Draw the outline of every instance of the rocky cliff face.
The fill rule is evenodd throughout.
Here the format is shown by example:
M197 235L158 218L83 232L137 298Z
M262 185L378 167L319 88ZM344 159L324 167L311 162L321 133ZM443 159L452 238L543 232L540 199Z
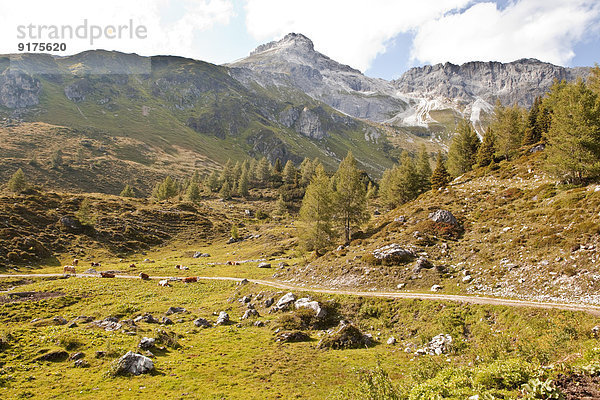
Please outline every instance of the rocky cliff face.
M4 73L0 74L0 105L10 109L22 108L37 105L39 102L39 96L41 89L41 85L40 81L26 74L19 72L11 72L7 69Z
M585 76L587 68L567 68L546 63L533 59L523 59L509 63L491 62L469 62L462 65L455 65L450 63L431 65L411 69L403 74L401 78L391 82L399 92L425 98L439 98L452 99L465 104L471 103L477 99L482 99L487 102L494 102L498 99L504 104L517 104L524 107L528 107L532 104L535 97L547 92L555 80L573 80L580 76Z
M232 76L250 88L254 81L266 88L276 88L285 87L297 89L317 100L321 101L346 114L356 117L382 122L401 111L407 110L406 102L394 95L395 89L389 82L364 76L360 71L339 63L316 51L311 40L300 34L290 33L280 40L259 46L248 57L229 64Z
M402 126L416 126L427 127L438 122L430 115L432 111L446 110L470 119L477 128L484 113L492 114L494 103L499 100L504 104L518 104L525 107L531 106L535 97L546 93L555 80L573 80L588 73L589 68L567 68L531 59L524 59L509 63L489 62L470 62L459 66L449 63L410 69L397 80L391 82L367 77L351 67L339 63L316 51L312 42L303 35L291 33L280 40L259 46L248 57L229 64L231 75L249 88L256 83L266 88L294 88L350 116Z

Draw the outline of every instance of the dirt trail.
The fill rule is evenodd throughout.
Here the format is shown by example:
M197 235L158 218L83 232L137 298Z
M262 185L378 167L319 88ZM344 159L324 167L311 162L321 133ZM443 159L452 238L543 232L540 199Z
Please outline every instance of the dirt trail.
M318 293L347 295L369 297L428 300L460 302L473 304L492 305L498 305L516 307L528 307L548 309L555 309L573 311L583 311L595 315L600 316L600 306L579 304L541 302L500 298L430 293L406 292L388 292L330 289L316 287L300 286L277 281L258 279L247 279L249 282L286 290L306 291ZM60 273L53 274L0 274L0 279L5 278L30 278L59 277L65 275ZM198 276L198 280L219 280L240 282L245 278L227 277L208 277ZM96 274L78 274L70 276L84 278L101 278ZM117 274L115 277L125 279L140 279L139 276ZM174 276L152 276L150 279L160 280L172 278Z

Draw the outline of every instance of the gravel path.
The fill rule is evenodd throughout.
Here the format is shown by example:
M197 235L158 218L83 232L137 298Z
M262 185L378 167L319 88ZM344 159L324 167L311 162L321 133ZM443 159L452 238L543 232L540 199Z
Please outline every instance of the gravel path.
M315 287L306 287L289 284L284 282L258 279L247 279L249 282L281 289L330 294L339 294L357 296L387 298L412 299L460 302L474 304L481 304L498 305L516 307L528 307L548 309L555 309L573 311L583 311L591 314L600 316L600 306L577 304L542 302L509 299L490 297L458 295L431 293L409 292L392 292L370 291L348 290L330 289ZM64 276L64 274L57 273L55 274L0 274L0 279L5 278L33 278L56 277ZM240 282L245 278L225 277L207 277L197 276L198 280L216 280ZM84 278L101 278L96 274L77 274L69 276ZM139 276L116 274L115 278L128 279L140 279ZM172 278L172 276L152 276L150 279L162 280Z

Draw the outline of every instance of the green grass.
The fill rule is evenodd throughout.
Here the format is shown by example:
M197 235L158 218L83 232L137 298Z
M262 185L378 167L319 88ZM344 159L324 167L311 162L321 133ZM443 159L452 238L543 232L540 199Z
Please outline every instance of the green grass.
M33 302L0 304L1 337L7 338L8 346L0 352L0 395L4 398L22 398L31 394L36 398L75 397L82 398L103 398L109 392L118 398L143 398L150 394L164 398L247 398L251 399L300 398L324 399L355 379L354 370L372 368L379 362L394 382L406 390L418 384L442 379L441 371L450 368L454 377L470 365L485 371L497 360L516 359L533 366L548 365L576 352L590 353L597 340L590 338L591 327L598 321L595 317L580 313L422 301L379 300L344 296L312 295L344 318L351 320L365 332L372 333L379 343L368 349L325 351L315 348L321 331L308 331L314 341L302 343L276 344L271 337L280 314L269 314L259 305L260 319L268 323L261 328L250 325L253 321L201 330L190 322L199 316L215 321L214 313L225 309L234 321L238 321L246 307L228 299L261 292L276 298L281 295L270 288L251 284L241 287L232 283L208 281L192 284L174 283L172 287L159 287L155 281L72 278L51 280L41 280L22 286L18 290L61 292L67 296ZM117 315L125 319L148 312L159 318L169 306L183 306L191 313L172 315L171 319L184 321L162 328L177 334L181 348L167 348L163 351L155 350L156 374L143 376L112 378L107 374L115 358L129 350L135 350L140 337L155 335L158 325L139 323L136 334L132 336L119 332L108 332L81 324L73 329L62 326L32 327L29 321L34 318L47 318L59 315L71 320L78 315L92 316L96 319ZM443 357L427 356L417 357L403 351L404 346L419 346L441 332L451 334L457 343L452 353ZM72 368L72 362L34 362L33 358L52 349L68 349L69 353L83 351L90 368ZM400 341L395 347L383 344L390 334ZM470 384L459 389L471 395L480 390ZM94 358L97 349L110 353L106 358ZM518 392L512 389L506 393L513 395Z

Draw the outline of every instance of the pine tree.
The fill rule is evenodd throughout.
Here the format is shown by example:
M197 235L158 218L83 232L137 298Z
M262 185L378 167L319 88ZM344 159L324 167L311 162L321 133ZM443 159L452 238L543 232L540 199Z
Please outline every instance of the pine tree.
M229 182L230 181L225 181L221 187L220 192L219 190L219 195L223 200L227 200L231 198L231 186Z
M131 185L127 184L121 192L120 195L121 197L134 198L136 197L134 188Z
M282 175L284 183L291 185L295 184L297 180L296 175L297 175L297 171L295 167L293 162L290 160L288 160L285 165Z
M281 215L285 215L288 211L288 207L284 197L282 193L280 193L276 204L276 209L278 214Z
M494 161L495 145L495 138L491 127L488 127L485 132L481 146L479 148L476 159L478 166L482 167L490 165Z
M191 202L196 203L196 202L200 201L201 197L200 187L196 181L192 180L188 186L187 190L186 191L186 198Z
M233 163L229 158L221 172L220 179L221 183L229 182L230 186L231 186L233 182L236 182L234 178L234 167Z
M176 196L179 192L179 188L177 182L173 180L169 175L162 182L156 185L153 191L153 197L160 201L169 199Z
M323 168L320 164L315 170L315 174L307 188L300 211L299 218L301 223L300 228L300 237L301 243L305 249L320 251L330 248L334 240L333 219L333 194L330 185L330 180L327 176Z
M261 185L266 185L269 181L271 177L271 166L268 160L264 157L258 161L256 168L256 174L257 182Z
M340 164L333 178L332 182L334 193L334 201L337 219L343 229L345 242L349 242L351 237L352 230L356 227L367 221L369 217L367 210L366 191L365 186L361 178L361 174L357 167L356 161L350 151L347 156Z
M21 168L20 168L12 175L7 184L8 188L11 192L18 193L26 189L27 185L25 175Z
M494 118L491 125L495 135L496 141L496 150L507 159L515 156L523 141L523 137L525 128L524 115L523 111L516 105L508 108L503 106L498 102L494 111Z
M534 144L540 141L542 136L541 126L538 124L538 120L541 109L542 99L539 95L538 97L536 97L527 117L527 124L524 132L522 144L527 146Z
M587 84L590 90L600 97L600 66L596 63L594 67L590 69L590 74L588 75L588 79Z
M283 168L281 160L278 158L277 158L273 166L272 171L273 174L281 174L283 170Z
M600 102L596 93L586 86L580 78L578 81L561 86L554 86L549 96L552 100L553 106L552 122L547 136L548 140L548 147L546 151L548 169L565 182L580 183L585 179L600 176Z
M433 172L431 180L433 191L446 186L451 182L451 177L447 170L444 162L442 156L441 152L438 152L436 166Z
M249 172L246 168L246 170L243 170L238 182L238 186L237 191L240 196L247 198L249 195Z
M480 142L478 137L470 122L462 119L457 128L457 133L453 138L448 155L448 170L452 176L459 176L471 170L476 161L476 157Z
M429 154L427 152L425 145L421 145L419 154L416 165L416 172L418 176L418 185L419 187L418 192L421 193L428 191L431 187L431 183L430 181L432 173Z
M213 170L207 177L205 181L205 185L203 185L211 191L211 192L215 192L219 190L220 186L219 179L217 172Z

